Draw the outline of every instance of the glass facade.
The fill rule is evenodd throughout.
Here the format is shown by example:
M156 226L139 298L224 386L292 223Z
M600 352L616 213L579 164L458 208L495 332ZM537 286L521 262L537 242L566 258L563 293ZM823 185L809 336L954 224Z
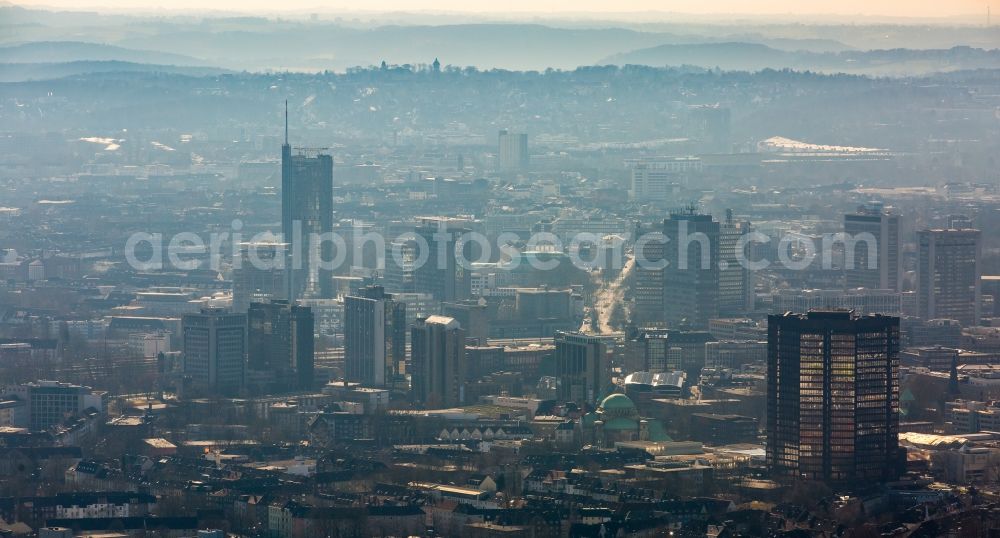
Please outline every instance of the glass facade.
M857 480L887 480L895 477L898 452L898 370L899 318L883 316L859 316L846 310L769 316L769 334L767 416L767 459L769 467L775 475L833 482Z

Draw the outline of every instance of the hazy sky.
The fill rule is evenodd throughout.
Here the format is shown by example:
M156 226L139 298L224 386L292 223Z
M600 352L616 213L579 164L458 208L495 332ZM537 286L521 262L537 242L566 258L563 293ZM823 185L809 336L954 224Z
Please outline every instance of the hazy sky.
M270 0L161 0L155 4L162 9L258 11L272 13L277 9L328 12L339 9L355 11L418 11L422 10L497 13L523 12L530 13L560 13L652 11L715 14L793 14L806 15L829 14L847 15L856 14L907 17L948 17L962 15L985 14L987 4L993 3L993 10L998 11L1000 0L850 0L828 1L788 0L497 0L284 0L277 2ZM68 8L86 8L103 7L128 10L139 9L146 11L151 9L149 0L15 0L14 4Z

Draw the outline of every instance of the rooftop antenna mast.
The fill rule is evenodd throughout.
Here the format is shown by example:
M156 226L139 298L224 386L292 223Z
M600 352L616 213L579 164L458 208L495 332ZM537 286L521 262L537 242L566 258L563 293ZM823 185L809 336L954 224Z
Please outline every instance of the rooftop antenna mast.
M285 124L284 141L285 145L288 145L288 102L286 98L285 103L285 115L284 113Z

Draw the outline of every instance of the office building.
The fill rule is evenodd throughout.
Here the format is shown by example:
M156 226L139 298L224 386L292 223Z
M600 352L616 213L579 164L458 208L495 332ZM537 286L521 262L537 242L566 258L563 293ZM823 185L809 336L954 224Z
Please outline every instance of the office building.
M284 268L284 257L287 250L287 244L278 242L241 243L239 265L233 269L233 312L246 313L251 303L266 303L272 300L286 299L287 279Z
M741 240L747 234L751 231L750 222L735 220L731 210L726 210L726 220L720 224L719 247L719 273L718 304L719 314L725 316L735 316L742 315L753 309L754 289L750 272L746 266L745 246Z
M629 192L629 199L633 201L663 203L675 201L690 174L700 172L702 168L702 160L696 157L676 157L651 160L641 159L626 162L631 174L631 180Z
M505 364L504 348L501 346L473 345L467 345L466 350L467 372L470 380L476 380L493 373L502 371Z
M467 299L471 296L471 271L468 266L472 259L470 255L470 243L461 240L462 235L470 231L449 219L427 219L415 228L415 233L422 239L420 249L427 248L427 256L422 261L423 256L419 254L413 270L414 290L419 293L429 293L439 302L450 302ZM458 256L463 257L466 262L460 264Z
M182 319L183 360L183 372L194 390L203 394L236 395L243 386L247 345L247 314L233 313L223 309L202 309L201 313L185 315Z
M645 346L645 361L647 365L647 370L653 373L669 372L674 371L681 370L683 366L683 354L682 349L676 346L671 346L668 337L667 333L657 334L651 334L647 333L644 340Z
M957 320L947 319L937 319L925 320L914 317L902 317L901 322L901 330L903 346L907 348L914 347L941 346L958 348L962 345L963 333L962 326Z
M922 367L932 370L942 372L948 372L960 363L960 352L958 349L939 345L929 346L906 348L901 353L901 364L905 366L913 366Z
M515 297L514 304L515 314L519 319L529 322L536 322L542 320L557 320L573 318L576 298L571 289L553 289L544 286L537 288L515 288Z
M624 366L628 372L638 371L648 371L653 373L668 372L676 370L685 370L694 377L705 364L706 353L705 348L706 343L715 340L711 333L703 331L676 330L652 327L633 327L628 327L625 345Z
M853 247L852 252L845 252L845 284L848 289L858 288L900 290L902 271L900 228L900 216L885 212L880 204L871 204L860 207L855 214L844 215L844 231L847 236L847 248Z
M705 343L705 367L712 368L718 368L739 369L746 365L760 365L765 364L767 353L767 341L745 341L713 341Z
M626 371L630 372L647 371L655 374L680 369L681 358L679 351L675 349L672 354L667 340L669 331L665 329L649 328L630 328L626 344L626 358L625 363Z
M558 332L555 337L555 372L559 385L559 399L594 405L609 392L611 381L610 367L605 343L599 337L578 333Z
M411 330L411 391L414 399L428 408L443 407L453 407L465 403L465 386L467 378L465 350L465 332L454 318L437 315L418 319Z
M662 226L640 225L636 232L637 241L635 246L637 258L633 271L632 292L633 300L632 319L637 323L645 323L662 322L664 314L663 301L663 287L664 269L662 265L667 245L662 236Z
M741 443L754 443L758 437L758 422L757 418L745 416L708 413L692 413L691 418L691 438L711 445L718 446Z
M956 400L945 403L945 421L951 425L951 431L956 434L965 434L986 431L995 432L1000 430L1000 404L993 401L986 402L963 400Z
M259 391L307 390L313 386L315 320L311 307L294 305L286 301L275 300L268 303L252 303L248 311L248 339L247 384Z
M294 300L305 295L323 298L333 298L332 270L318 267L317 258L328 261L333 260L333 242L317 240L322 234L333 233L333 161L332 156L305 149L294 155L288 140L287 111L286 107L285 142L282 146L282 234L289 247L286 277L288 281L288 299Z
M415 240L404 238L395 238L386 245L386 249L383 275L380 281L387 291L394 293L413 293L415 288L414 273L418 252Z
M947 216L948 229L971 229L975 227L973 218L965 214L953 214Z
M33 431L41 431L63 423L67 418L79 415L82 411L91 408L100 413L105 411L105 392L94 391L89 387L54 381L39 381L0 388L0 401L15 403L19 405L10 405L9 426L26 427Z
M668 330L667 335L669 350L670 364L685 370L693 377L705 366L706 350L705 344L715 339L710 332L693 330Z
M767 426L766 461L774 478L795 478L833 482L893 480L899 475L902 460L898 445L899 409L899 318L883 316L861 316L849 311L814 311L807 314L770 315L768 319Z
M709 332L714 340L721 341L727 341L766 340L767 334L767 328L753 319L745 318L718 318L710 321L709 328Z
M980 279L981 283L981 292L983 296L989 296L992 301L992 308L988 308L984 305L981 315L984 317L1000 317L1000 275L982 275Z
M674 212L664 223L664 233L667 239L664 258L667 263L663 275L663 295L664 319L671 328L707 329L710 318L719 318L719 267L720 225L709 215L697 214L692 207L680 212Z
M527 134L523 133L512 133L505 130L500 130L498 136L498 148L497 159L498 169L503 172L523 171L527 168L529 163L528 142Z
M400 371L400 365L405 359L406 329L406 304L397 301L380 286L369 286L361 289L357 295L347 296L344 300L344 347L346 380L369 386L381 387L395 380Z
M918 316L923 319L955 319L963 326L974 326L980 322L981 272L982 248L980 231L971 229L936 229L918 231L917 298Z

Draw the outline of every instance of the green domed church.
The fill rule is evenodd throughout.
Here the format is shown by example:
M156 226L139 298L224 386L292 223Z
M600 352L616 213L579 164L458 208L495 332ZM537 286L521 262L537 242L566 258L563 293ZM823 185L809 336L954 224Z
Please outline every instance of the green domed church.
M613 448L616 442L637 441L643 441L662 442L671 440L658 420L641 418L633 401L623 393L613 393L604 398L600 403L596 411L584 415L581 420L581 427L585 443L605 448Z

